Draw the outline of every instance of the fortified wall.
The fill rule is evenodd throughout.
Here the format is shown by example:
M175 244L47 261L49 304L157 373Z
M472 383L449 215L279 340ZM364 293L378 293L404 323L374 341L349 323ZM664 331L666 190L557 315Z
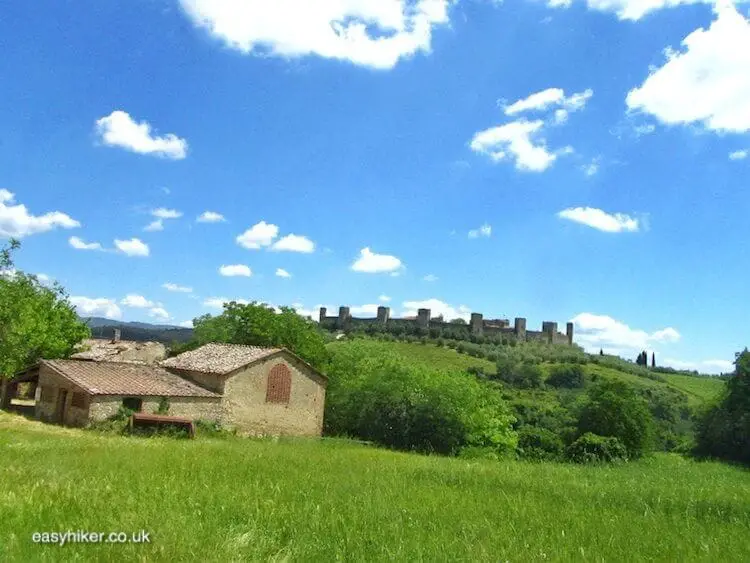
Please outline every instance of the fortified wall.
M506 335L520 341L536 341L553 344L573 345L574 323L566 323L566 333L557 332L558 323L546 321L542 323L542 331L527 330L526 318L515 318L512 328L508 319L484 319L482 314L472 312L470 321L467 325L447 322L441 317L432 318L430 309L419 309L416 318L390 318L390 308L383 306L378 307L376 318L355 318L351 316L349 307L343 306L339 308L338 316L328 316L326 308L320 308L319 317L319 323L325 329L346 331L374 324L382 326L394 326L398 325L415 326L425 329L464 329L468 333L476 335Z

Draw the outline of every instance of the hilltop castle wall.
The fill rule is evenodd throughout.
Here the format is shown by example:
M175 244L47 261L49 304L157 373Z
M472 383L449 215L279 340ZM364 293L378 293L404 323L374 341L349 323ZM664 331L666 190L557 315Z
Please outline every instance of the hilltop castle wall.
M347 331L359 327L364 327L375 325L392 328L396 326L445 329L464 330L469 334L482 335L508 335L520 341L535 341L553 344L573 345L574 329L573 323L566 323L566 333L557 331L558 323L549 321L543 322L541 331L526 330L526 319L521 317L515 318L513 327L508 319L484 319L481 313L472 313L468 324L462 324L446 322L440 317L436 319L431 319L431 311L427 309L419 309L416 318L390 318L390 307L378 307L376 318L354 318L350 313L350 307L341 306L339 310L339 316L329 316L326 308L321 308L319 314L319 322L322 327L331 330L340 330Z

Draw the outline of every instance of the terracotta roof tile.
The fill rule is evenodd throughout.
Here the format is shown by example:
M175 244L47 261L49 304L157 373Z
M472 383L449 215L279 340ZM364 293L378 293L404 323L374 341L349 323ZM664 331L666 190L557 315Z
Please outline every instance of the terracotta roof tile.
M284 349L227 344L211 343L194 350L183 353L175 357L160 362L161 366L175 369L223 375L227 374L235 370L254 363L267 357L282 351Z
M188 381L157 366L128 363L84 361L74 360L43 360L40 364L48 366L65 378L94 395L118 395L184 397L218 397L220 396Z

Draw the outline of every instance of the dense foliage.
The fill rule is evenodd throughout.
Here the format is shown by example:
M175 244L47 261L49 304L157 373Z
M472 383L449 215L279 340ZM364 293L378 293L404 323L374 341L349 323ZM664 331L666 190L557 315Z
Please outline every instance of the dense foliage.
M89 329L80 321L63 288L57 284L47 286L41 283L36 276L26 274L13 268L12 253L21 246L17 241L11 240L10 244L0 251L0 377L9 377L18 371L33 364L41 358L63 358L70 355L78 343L89 336Z
M583 367L577 364L557 364L551 368L549 377L547 379L546 383L554 387L575 389L576 388L583 388L585 383L585 377Z
M511 427L514 418L498 392L489 385L465 373L455 373L408 362L382 344L376 351L372 345L353 343L344 348L337 348L327 371L329 379L326 401L325 426L328 434L356 437L397 449L456 455L467 449L482 451L490 455L502 455L513 451L516 445L516 436Z
M580 435L591 433L616 438L623 444L630 458L641 457L652 445L654 430L654 421L646 401L636 393L632 387L619 381L604 381L590 387L587 392L587 399L579 412L577 425Z
M566 458L576 463L589 463L610 462L627 459L628 455L627 449L618 438L602 436L590 432L584 434L566 448Z
M696 451L700 455L721 458L750 465L750 352L746 349L737 355L735 363L735 374L725 382L726 388L719 402L708 409L703 416L698 426Z
M205 315L194 320L194 336L192 341L186 345L172 349L173 353L197 347L206 343L217 342L272 347L285 347L318 369L322 369L329 358L325 347L326 339L316 323L300 316L292 308L281 307L280 313L266 304L254 302L246 305L235 302L225 303L223 313L217 316Z

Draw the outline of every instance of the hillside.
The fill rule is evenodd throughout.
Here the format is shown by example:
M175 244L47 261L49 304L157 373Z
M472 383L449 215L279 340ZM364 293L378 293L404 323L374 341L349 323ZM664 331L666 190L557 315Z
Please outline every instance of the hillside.
M607 366L586 363L583 368L587 376L598 376L603 378L620 380L641 388L670 389L684 395L691 405L701 404L718 396L723 388L724 382L718 378L670 374L658 374L664 381L642 377ZM496 374L497 366L489 360L468 356L448 347L439 347L433 344L422 344L403 342L379 342L371 340L363 342L372 348L373 355L383 347L403 356L405 361L420 363L432 368L453 371L464 371L472 367L480 368L484 374ZM333 352L349 345L347 340L329 343L328 348ZM542 364L543 371L548 373L550 364Z
M115 329L120 330L122 339L139 342L153 341L168 344L175 342L188 342L193 336L193 329L167 325L161 325L137 322L124 322L98 317L81 318L81 320L88 325L94 338L112 338Z
M696 561L750 561L750 515L750 485L743 470L718 463L696 463L668 453L630 464L598 467L548 463L471 461L391 452L340 440L249 440L240 438L181 440L125 437L54 427L0 412L0 477L7 493L0 496L4 525L0 531L0 558L4 561L58 560L62 553L67 560L230 561L519 561L624 560ZM69 544L63 547L31 543L33 532L71 529L150 533L150 544Z

